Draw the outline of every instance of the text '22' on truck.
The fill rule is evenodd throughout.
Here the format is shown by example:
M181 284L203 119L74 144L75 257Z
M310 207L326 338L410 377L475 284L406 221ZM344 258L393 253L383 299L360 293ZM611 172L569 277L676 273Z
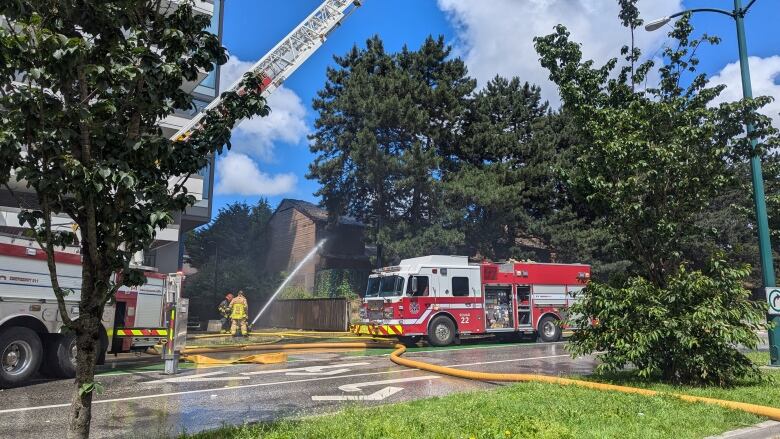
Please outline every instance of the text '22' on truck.
M445 346L459 341L459 335L490 334L508 336L523 333L536 333L541 341L549 342L561 340L562 322L566 317L566 311L575 299L575 293L583 289L590 277L590 266L581 264L563 264L519 262L473 264L464 256L442 256L435 255L402 260L399 265L376 270L369 278L360 313L362 331L378 335L397 336L404 344L417 343L423 336L433 346Z
M16 236L0 236L0 389L24 384L38 372L51 378L69 378L75 376L76 368L75 336L64 328L51 282L45 254L34 241ZM121 287L116 294L116 300L105 307L102 322L104 329L100 334L97 364L103 364L107 352L123 352L131 350L143 350L157 343L160 337L142 335L128 338L114 336L119 328L160 328L163 321L163 303L166 290L181 287L181 276L145 271L146 283L138 287ZM78 317L82 277L81 256L77 247L70 247L54 253L60 286L72 292L65 297L66 308L71 318Z

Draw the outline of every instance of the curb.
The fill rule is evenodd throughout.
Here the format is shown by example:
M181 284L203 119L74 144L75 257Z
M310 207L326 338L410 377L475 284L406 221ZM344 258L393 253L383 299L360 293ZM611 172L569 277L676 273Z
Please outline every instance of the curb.
M780 422L774 421L766 421L750 427L744 428L723 433L723 434L715 436L711 436L705 439L771 439L780 438Z

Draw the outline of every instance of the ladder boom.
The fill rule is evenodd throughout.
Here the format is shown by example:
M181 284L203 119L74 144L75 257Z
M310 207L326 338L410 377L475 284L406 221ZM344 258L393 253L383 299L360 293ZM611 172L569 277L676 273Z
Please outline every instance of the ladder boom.
M251 67L249 71L254 75L261 78L262 87L261 96L266 97L277 88L306 60L323 44L328 34L334 29L361 4L361 0L326 0L307 17L291 32ZM206 112L217 107L221 104L221 98L217 97L186 124L174 136L170 140L186 140L192 132L198 129ZM241 93L240 85L243 75L224 91L237 91Z

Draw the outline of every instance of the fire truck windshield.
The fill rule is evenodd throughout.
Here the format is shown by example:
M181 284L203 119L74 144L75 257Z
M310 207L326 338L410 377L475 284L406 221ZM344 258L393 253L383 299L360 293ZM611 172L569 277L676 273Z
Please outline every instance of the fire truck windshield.
M364 297L382 297L401 296L403 289L404 280L401 276L395 275L389 275L391 276L371 277L369 278L366 292Z

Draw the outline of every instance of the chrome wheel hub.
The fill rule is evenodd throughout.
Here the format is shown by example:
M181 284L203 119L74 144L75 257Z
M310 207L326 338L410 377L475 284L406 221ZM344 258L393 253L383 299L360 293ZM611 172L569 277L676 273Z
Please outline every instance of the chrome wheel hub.
M12 375L17 375L23 373L30 366L32 357L32 348L26 341L15 341L8 345L4 350L2 354L2 368L5 373Z
M450 330L444 325L438 325L435 331L436 335L439 340L446 340L450 335Z
M545 322L543 330L545 336L547 337L551 337L555 335L556 330L555 326L553 322L547 321L549 322Z

